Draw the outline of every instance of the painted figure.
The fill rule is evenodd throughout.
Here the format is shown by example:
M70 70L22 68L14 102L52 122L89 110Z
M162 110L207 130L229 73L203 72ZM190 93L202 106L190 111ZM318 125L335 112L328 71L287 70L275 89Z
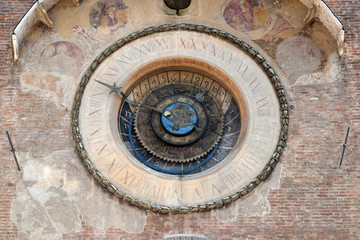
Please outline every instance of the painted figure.
M40 55L40 63L43 67L43 70L45 70L63 73L65 68L67 70L64 72L77 72L82 65L84 61L84 57L80 48L74 43L67 41L57 41L46 46L42 51Z
M245 32L249 32L255 30L259 27L264 27L262 26L257 26L259 21L263 21L264 15L266 15L266 10L262 4L259 0L231 0L226 6L223 15L225 20L229 25L235 29L240 30ZM265 22L267 17L265 16ZM263 25L264 23L260 24Z
M124 27L127 22L128 13L128 9L125 5L121 0L115 1L108 0L97 3L90 13L90 21L95 29L102 31L110 30L110 33L112 33L119 29L119 28Z

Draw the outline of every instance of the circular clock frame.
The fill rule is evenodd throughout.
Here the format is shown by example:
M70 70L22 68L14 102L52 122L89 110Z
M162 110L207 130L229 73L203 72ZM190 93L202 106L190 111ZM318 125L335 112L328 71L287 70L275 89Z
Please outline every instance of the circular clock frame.
M156 212L163 213L184 213L204 211L222 207L242 197L250 192L270 175L279 160L286 144L289 125L289 111L285 91L277 74L270 64L261 54L248 44L231 34L217 29L201 25L187 24L166 24L147 28L133 33L120 39L102 52L92 63L81 79L74 101L72 113L72 128L74 138L79 155L85 165L89 171L98 182L110 192L122 199L142 208ZM164 33L177 32L178 31L196 33L218 39L236 48L247 55L258 67L266 78L273 94L277 99L276 110L279 119L276 121L280 124L277 129L276 138L271 140L274 144L271 154L268 154L266 162L261 163L262 168L254 170L256 174L250 181L240 187L226 191L219 197L210 197L200 201L182 200L173 204L167 204L160 201L145 199L138 194L132 194L113 183L112 179L108 179L107 175L97 168L97 160L89 158L89 150L85 146L88 140L83 138L82 132L84 128L81 124L81 119L85 118L80 108L83 102L89 101L86 93L86 89L92 86L87 84L94 78L93 75L102 64L114 53L120 49L125 48L140 39L158 34ZM134 162L134 166L144 173L147 172L149 177L159 175L155 177L165 178L177 185L186 179L181 176L173 177L168 177L141 167ZM215 170L212 170L206 173L188 177L193 181L200 181L208 175L214 174ZM231 153L228 159L217 169L223 169L229 166L234 158ZM189 193L198 197L205 193L196 188ZM135 73L130 76L127 76L130 80L122 85L126 88L126 84L131 84L131 78L135 79L138 77ZM220 191L222 190L212 184L212 191ZM119 150L126 151L122 146L118 146ZM175 189L175 192L169 193L177 196L178 194ZM264 99L258 99L254 104L262 101ZM116 106L109 106L108 111ZM241 71L239 75L243 74L244 70ZM126 172L125 182L128 176ZM245 100L245 105L249 104ZM248 147L242 145L241 148ZM264 105L258 105L259 108Z

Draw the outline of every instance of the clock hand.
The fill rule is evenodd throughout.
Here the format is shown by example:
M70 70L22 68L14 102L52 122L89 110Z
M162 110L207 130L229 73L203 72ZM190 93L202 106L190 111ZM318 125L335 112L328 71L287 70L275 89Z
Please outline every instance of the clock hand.
M108 93L111 94L113 92L119 93L117 92L120 91L121 87L117 87L115 82L114 81L113 85L111 85L107 83L96 80L95 81L110 89L111 91Z
M136 106L138 105L134 102L126 98L128 97L119 89L123 88L121 87L116 86L116 84L114 81L113 85L111 85L107 83L96 80L95 81L103 85L104 86L109 88L110 90L109 94L113 93L114 92L118 95L124 97L122 98L126 100L125 101L134 106Z
M195 125L195 130L198 131L202 131L203 129L198 127L198 126Z
M122 96L125 101L132 105L136 107L137 106L138 106L136 102L129 100L125 94L121 91L118 92L120 93L116 92L117 94Z
M162 113L162 110L158 109L157 108L146 105L142 105L145 107L156 112L161 113Z

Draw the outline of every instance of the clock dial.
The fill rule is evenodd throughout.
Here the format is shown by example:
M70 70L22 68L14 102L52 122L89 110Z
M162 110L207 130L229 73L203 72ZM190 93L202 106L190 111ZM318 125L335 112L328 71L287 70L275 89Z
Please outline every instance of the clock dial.
M132 146L129 150L136 158L146 166L163 173L188 175L205 171L219 163L224 159L235 145L240 134L241 116L237 103L233 99L231 92L216 81L199 73L183 70L167 71L158 73L144 79L130 91L129 96L136 94L136 90L151 79L158 79L161 75L168 78L169 74L180 76L185 71L189 77L189 81L185 83L179 78L174 82L169 79L162 86L154 84L150 90L137 99L139 103L137 108L133 112L127 102L122 105L119 112L119 130L125 145ZM225 127L228 135L222 134ZM132 128L128 127L129 122Z
M208 210L220 207L248 193L269 175L282 153L287 135L288 121L287 102L280 82L274 71L261 55L248 45L231 35L217 30L202 26L184 25L165 25L140 31L117 41L114 45L105 50L94 62L82 78L74 103L73 116L73 128L74 136L80 156L89 170L100 183L116 195L134 204L153 211L181 213L186 212Z

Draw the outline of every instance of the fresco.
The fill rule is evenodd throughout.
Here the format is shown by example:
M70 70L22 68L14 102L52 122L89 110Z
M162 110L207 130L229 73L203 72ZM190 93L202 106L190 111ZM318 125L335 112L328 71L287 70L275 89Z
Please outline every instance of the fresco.
M232 28L246 32L254 31L260 28L267 27L270 23L270 19L266 9L260 0L231 0L225 7L223 15L225 20Z
M40 65L42 65L42 70L46 70L51 72L55 71L61 73L73 73L78 72L84 61L84 57L80 48L74 43L67 41L57 41L48 45L41 51L40 58Z
M286 17L281 14L282 10L278 8L276 4L267 2L266 5L264 0L230 0L227 4L224 9L223 15L224 19L228 25L235 29L243 32L247 34L251 40L261 40L270 41L277 37L282 32L286 30L293 29L294 27L290 20ZM271 15L270 12L278 12Z
M277 14L275 23L271 29L263 38L263 40L268 41L270 41L277 37L283 32L290 29L294 29L293 25L285 18L282 15L278 14Z
M91 25L97 30L106 34L112 34L120 28L124 27L127 22L128 17L129 13L128 7L124 4L122 0L104 0L96 3L92 8L89 16Z
M47 57L51 58L56 56L59 55L63 55L68 56L74 58L78 58L78 56L82 55L81 50L77 45L71 42L65 41L57 41L46 46L43 50L40 55L40 57Z

